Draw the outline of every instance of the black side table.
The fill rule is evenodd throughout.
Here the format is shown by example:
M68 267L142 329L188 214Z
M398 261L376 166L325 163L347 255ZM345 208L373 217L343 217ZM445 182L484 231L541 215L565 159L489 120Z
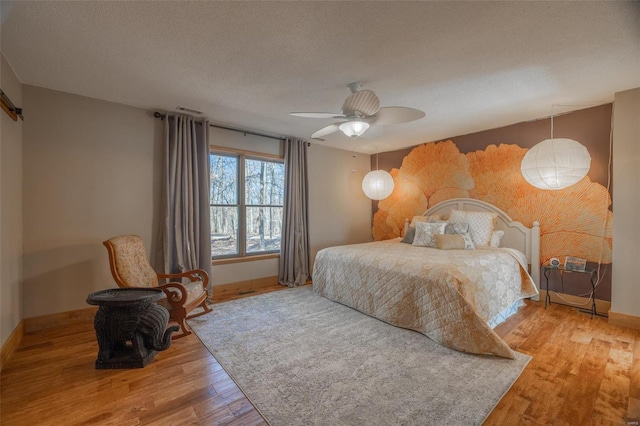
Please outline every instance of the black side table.
M545 277L546 285L545 308L551 304L551 300L549 290L549 277L552 271L559 271L562 280L562 276L565 272L572 273L590 274L590 281L592 289L590 294L591 304L590 312L592 320L595 314L597 315L595 299L595 288L597 281L596 270L588 267L584 270L566 269L562 266L553 266L546 264L542 265L543 273ZM556 304L579 308L578 306L555 302Z
M96 369L142 368L153 359L157 351L162 351L169 347L171 339L171 334L180 328L176 325L166 329L169 318L169 314L166 308L154 302L163 297L163 290L151 288L115 288L96 292L89 295L86 303L93 305L98 305L99 309L94 319L94 325L99 346L99 352L95 365Z

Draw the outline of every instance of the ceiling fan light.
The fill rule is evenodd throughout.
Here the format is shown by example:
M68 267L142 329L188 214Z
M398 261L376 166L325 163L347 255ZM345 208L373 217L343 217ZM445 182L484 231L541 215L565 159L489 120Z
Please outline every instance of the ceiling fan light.
M367 122L359 120L353 120L340 124L339 128L344 134L350 137L356 137L360 136L369 128L369 124Z

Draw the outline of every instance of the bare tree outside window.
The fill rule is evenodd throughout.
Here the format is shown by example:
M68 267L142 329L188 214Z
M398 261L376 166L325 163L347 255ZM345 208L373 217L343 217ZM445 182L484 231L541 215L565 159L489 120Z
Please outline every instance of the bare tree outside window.
M238 255L240 248L238 244L239 235L238 220L239 214L238 192L239 156L219 155L210 154L210 192L212 256L215 257L219 256Z
M284 190L284 164L280 161L246 156L242 154L211 153L211 224L212 254L214 258L239 256L280 251Z
M280 249L280 239L281 235L284 189L284 165L279 162L267 161L248 158L245 162L245 192L246 214L246 243L247 253L267 251L276 251Z

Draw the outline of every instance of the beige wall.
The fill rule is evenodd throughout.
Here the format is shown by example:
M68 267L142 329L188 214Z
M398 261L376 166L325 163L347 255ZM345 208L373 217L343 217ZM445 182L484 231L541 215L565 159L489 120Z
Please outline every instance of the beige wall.
M88 307L85 300L89 293L114 286L108 267L106 251L101 242L111 236L128 233L140 234L147 243L147 249L152 253L157 245L155 240L160 198L159 178L161 159L162 123L145 110L32 86L24 86L24 95L29 114L24 133L24 163L29 165L24 172L24 317L32 317ZM371 202L361 193L360 183L369 166L369 155L354 155L342 150L313 145L309 148L310 240L313 257L318 249L331 245L370 241ZM278 259L214 266L212 284L217 285L278 275ZM214 128L211 132L211 144L274 154L282 153L279 141Z
M612 301L611 312L640 317L640 281L638 270L640 259L640 103L640 87L615 94L613 134L613 201L615 212L613 223L613 248Z
M3 345L24 316L22 306L22 242L22 164L23 120L13 121L5 112L0 112L0 136L1 140L0 149L0 326L0 346ZM1 77L0 87L17 107L23 107L22 86L4 56L0 54L1 67L0 72Z
M148 111L123 105L25 85L24 90L25 118L23 148L24 175L24 317L31 317L89 307L85 301L88 294L98 290L115 286L108 268L107 253L101 242L112 236L131 233L141 235L149 250L156 245L153 237L158 226L156 213L160 204L159 170L162 126Z
M327 147L312 143L308 150L309 184L309 233L311 260L312 265L318 251L329 246L366 242L372 241L371 227L372 203L364 194L361 187L362 180L370 168L370 156Z

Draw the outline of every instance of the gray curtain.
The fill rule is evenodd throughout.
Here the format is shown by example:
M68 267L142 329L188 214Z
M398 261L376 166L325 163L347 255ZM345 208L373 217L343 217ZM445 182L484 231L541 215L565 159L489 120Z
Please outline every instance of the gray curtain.
M196 269L204 269L211 277L211 250L209 188L209 123L204 120L196 120L191 117L180 115L167 116L164 125L165 131L162 212L162 241L164 268L165 273L178 273Z
M284 143L285 173L285 189L283 222L279 268L279 283L291 287L304 285L309 275L308 211L307 157L307 142L302 140L287 138Z

